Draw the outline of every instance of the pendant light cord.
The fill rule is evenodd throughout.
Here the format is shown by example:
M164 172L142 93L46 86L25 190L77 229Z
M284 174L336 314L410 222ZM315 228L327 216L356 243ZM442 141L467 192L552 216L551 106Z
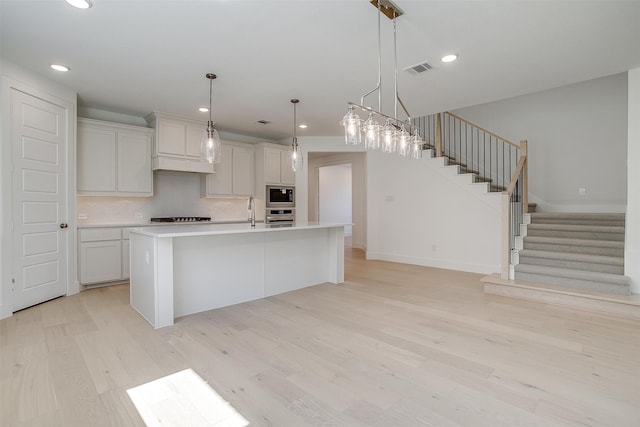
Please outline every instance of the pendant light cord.
M212 110L211 112L212 106L212 79L210 79L210 87L209 112L209 121L211 124L212 120Z

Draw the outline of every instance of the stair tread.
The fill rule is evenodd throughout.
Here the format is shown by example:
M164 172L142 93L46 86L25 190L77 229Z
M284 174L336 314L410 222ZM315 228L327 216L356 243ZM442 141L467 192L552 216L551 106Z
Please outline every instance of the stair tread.
M599 240L556 237L540 236L525 236L524 238L525 242L555 244L562 245L585 246L603 247L612 248L624 248L624 242L620 241Z
M532 218L566 219L584 219L607 220L614 220L619 221L625 219L625 213L580 213L570 212L572 213L564 212L532 212Z
M567 261L574 261L591 263L596 264L604 264L620 266L624 266L624 258L622 257L574 253L549 251L529 249L524 249L519 251L519 256L523 257L546 258Z
M533 230L547 230L570 231L600 232L624 234L626 228L621 226L599 225L584 225L562 224L554 224L532 223L526 227Z
M515 268L516 272L528 273L549 276L576 279L587 281L612 284L624 286L629 286L629 278L626 276L618 274L595 272L563 268L558 267L540 266L529 264L518 264Z

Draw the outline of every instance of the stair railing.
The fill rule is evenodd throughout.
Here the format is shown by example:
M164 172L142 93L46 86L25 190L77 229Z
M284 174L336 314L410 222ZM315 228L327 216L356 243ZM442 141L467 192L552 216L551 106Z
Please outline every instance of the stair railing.
M521 154L508 186L502 193L502 226L501 239L502 243L501 272L502 279L510 279L511 252L515 247L515 237L520 235L520 230L523 223L524 214L528 212L528 159L527 154L528 148L528 144L525 139L520 142L520 154Z
M432 149L436 157L446 157L449 164L459 165L462 173L472 173L477 176L476 181L489 183L489 192L502 191L502 269L501 276L508 280L509 274L511 250L515 247L515 237L519 235L524 216L528 211L528 180L527 141L523 140L517 144L449 112L444 112L412 119L412 124L418 128L425 141L425 149Z
M476 181L490 183L490 192L504 191L520 157L520 146L496 134L470 122L450 112L444 112L412 119L412 124L418 128L426 141L425 149L432 149L436 157L446 157L449 164L460 165L462 173L472 173L476 175Z

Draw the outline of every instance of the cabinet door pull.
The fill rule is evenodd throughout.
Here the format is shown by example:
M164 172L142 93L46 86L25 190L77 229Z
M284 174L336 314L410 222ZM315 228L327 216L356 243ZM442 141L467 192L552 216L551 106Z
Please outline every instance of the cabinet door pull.
M66 223L60 223L59 226L61 229L64 229L68 228L68 224Z

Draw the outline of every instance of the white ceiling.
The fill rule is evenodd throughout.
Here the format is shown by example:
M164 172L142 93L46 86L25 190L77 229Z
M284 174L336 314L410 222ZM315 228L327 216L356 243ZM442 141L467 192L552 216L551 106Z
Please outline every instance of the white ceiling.
M292 97L299 98L298 119L309 124L308 130L298 130L298 135L340 135L339 121L346 111L346 101L357 101L377 83L377 9L366 0L126 0L94 0L91 10L74 9L62 0L0 0L2 57L77 90L80 107L93 108L142 117L154 110L205 120L207 116L196 109L208 104L208 71L219 75L214 82L213 118L220 130L278 140L292 135ZM640 1L458 1L394 0L405 13L397 21L398 70L426 60L434 69L418 76L398 71L399 94L413 116L468 106L622 72L640 66ZM384 112L393 114L393 48L392 21L382 17ZM47 68L52 62L70 65L71 71L63 75ZM450 51L460 54L459 60L448 65L438 59ZM272 121L268 126L254 123L260 119ZM371 97L368 104L377 104L377 97Z

